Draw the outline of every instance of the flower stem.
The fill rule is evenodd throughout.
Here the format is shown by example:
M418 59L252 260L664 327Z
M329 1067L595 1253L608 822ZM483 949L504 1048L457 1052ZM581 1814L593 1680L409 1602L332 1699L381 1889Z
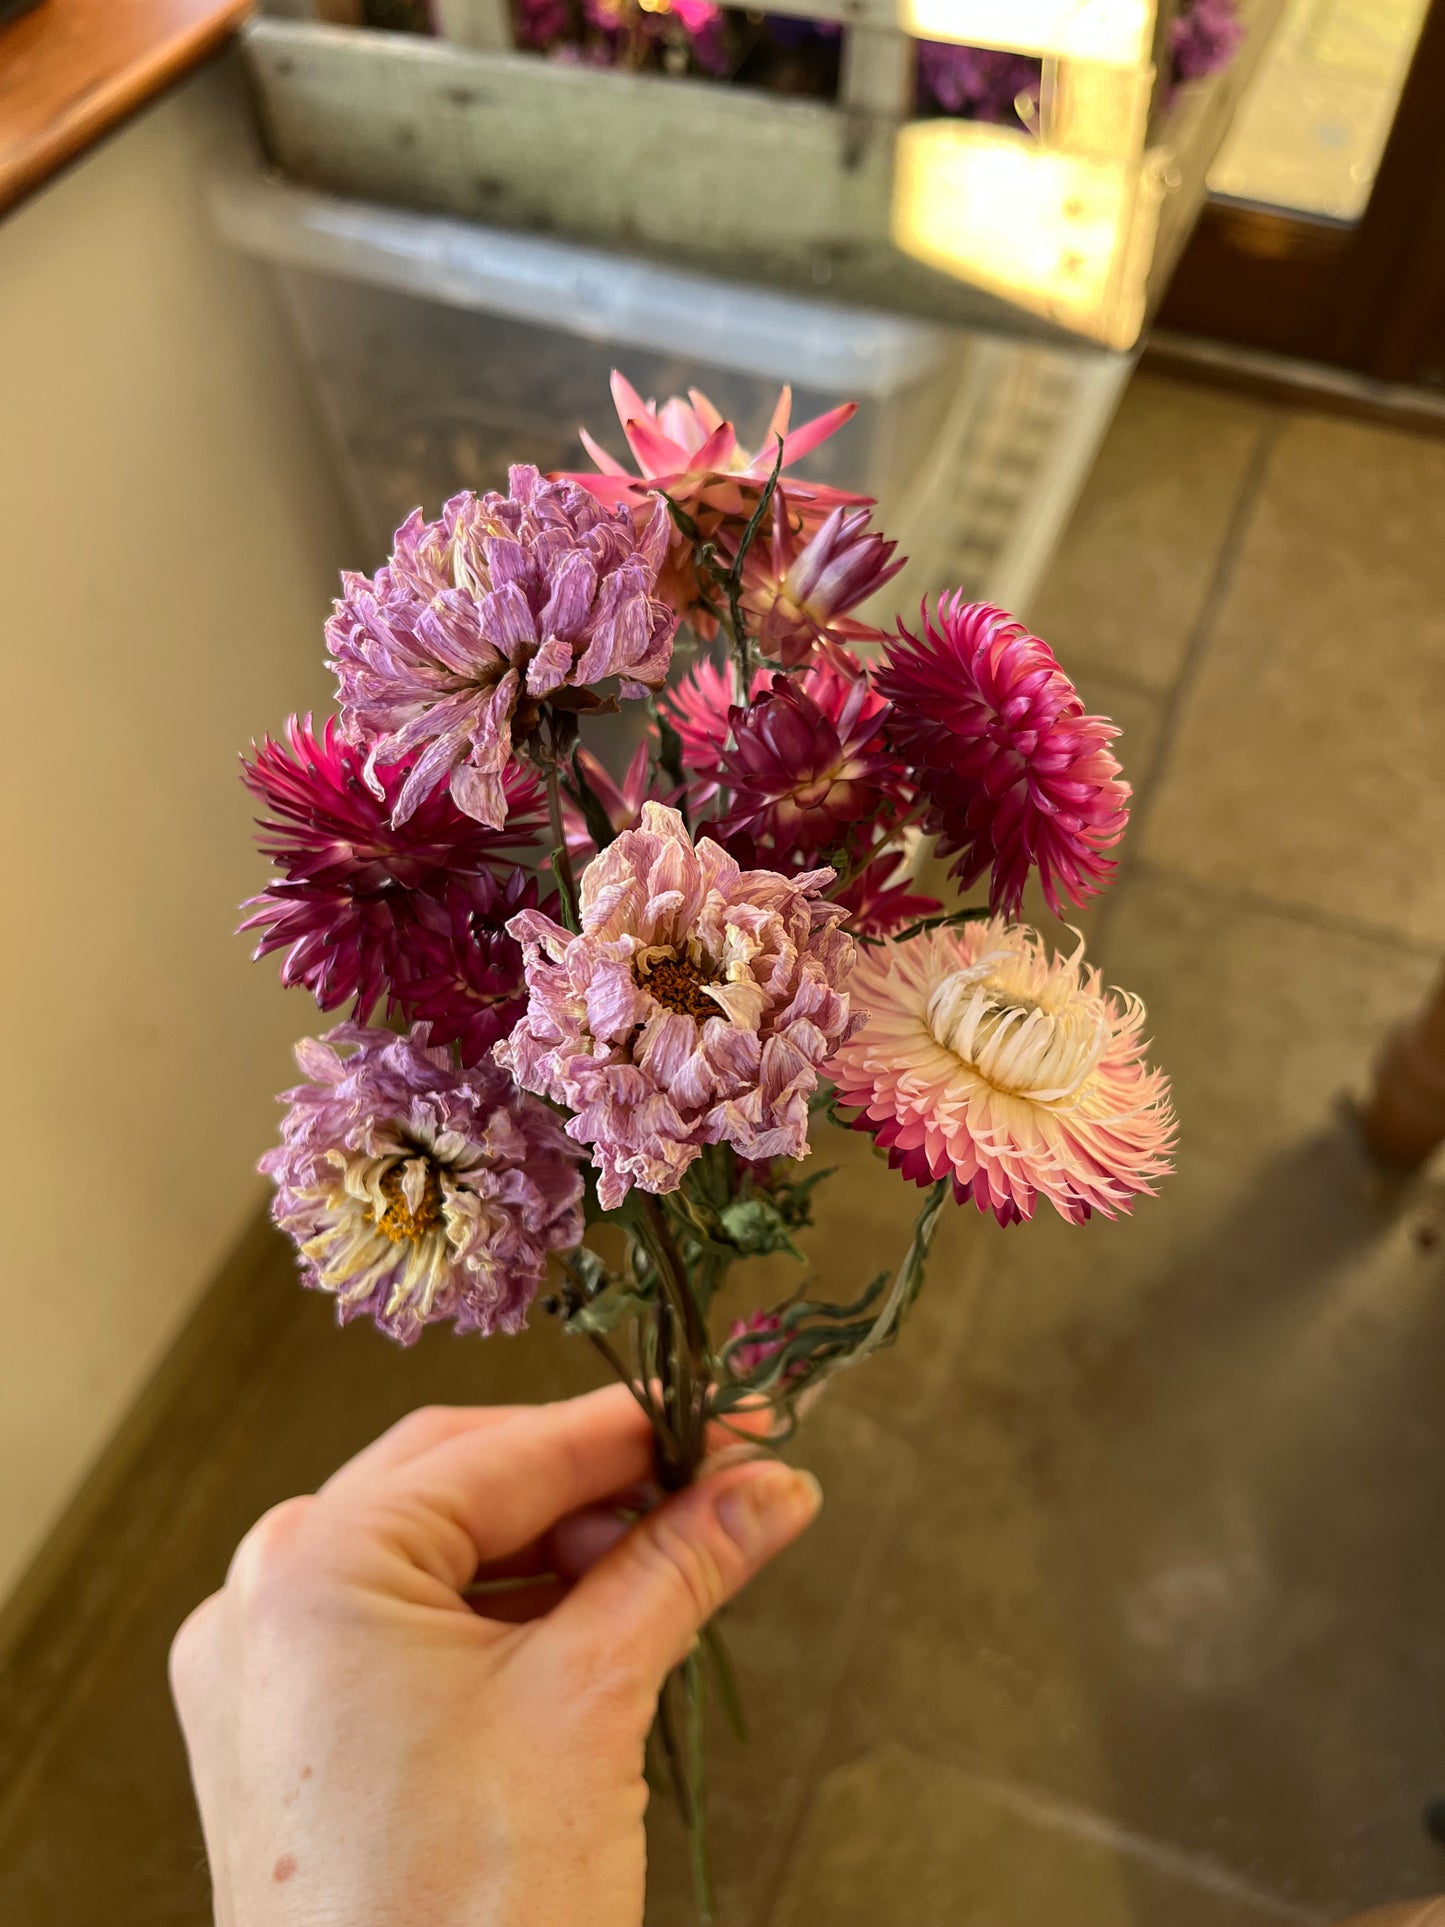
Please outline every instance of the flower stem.
M567 845L562 813L559 768L554 754L544 771L550 826L553 843L550 860L561 899L564 925L575 933L580 927L578 911L578 891Z

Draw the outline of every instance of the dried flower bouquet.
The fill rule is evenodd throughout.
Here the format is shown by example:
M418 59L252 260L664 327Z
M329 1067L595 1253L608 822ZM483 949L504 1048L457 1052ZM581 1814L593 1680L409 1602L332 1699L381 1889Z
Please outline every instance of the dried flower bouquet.
M612 384L633 466L584 437L598 472L551 477L514 467L507 494L457 495L431 523L414 513L376 577L347 575L327 631L339 713L321 726L295 718L244 764L276 875L247 909L262 954L283 952L282 976L346 1019L301 1047L279 1146L261 1161L307 1283L404 1344L439 1320L478 1335L518 1331L551 1271L550 1310L594 1344L649 1414L662 1486L682 1487L699 1467L707 1428L763 1406L780 1440L826 1379L892 1342L920 1289L933 1230L949 1198L1016 1225L1045 1201L1071 1224L1128 1211L1166 1170L1174 1130L1166 1079L1144 1062L1143 1007L1015 921L1031 874L1056 912L1108 884L1129 808L1108 720L1089 714L1046 645L1000 610L940 596L912 630L883 634L856 614L903 566L860 499L803 479L793 466L847 421L847 407L790 432L785 391L763 446L751 454L703 395L646 404L619 375ZM811 1122L826 1111L864 1132L925 1198L897 1268L825 1298L813 1288L718 1330L714 1303L734 1264L793 1247L829 1173L808 1171ZM708 1914L699 1776L705 1667L728 1673L715 1636L669 1682L658 1725L692 1835L702 1912ZM620 781L580 741L591 716L643 704L644 738ZM908 858L919 837L934 837L962 893L987 880L986 902L948 907L914 888ZM622 1236L587 1244L588 1227L606 1222ZM693 659L669 680L686 631Z

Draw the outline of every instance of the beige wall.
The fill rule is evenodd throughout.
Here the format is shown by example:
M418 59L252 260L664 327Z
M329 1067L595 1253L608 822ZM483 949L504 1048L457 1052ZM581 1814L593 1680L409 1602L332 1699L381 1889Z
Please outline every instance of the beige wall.
M232 937L236 904L259 880L234 758L251 734L326 696L319 628L350 541L298 372L263 279L212 240L202 199L209 152L239 139L243 118L229 71L210 69L164 100L0 226L0 635L4 662L0 983L5 1101L0 1108L0 1330L0 1597L16 1577L263 1195L251 1166L273 1130L273 1093L288 1081L289 1044L315 1013Z

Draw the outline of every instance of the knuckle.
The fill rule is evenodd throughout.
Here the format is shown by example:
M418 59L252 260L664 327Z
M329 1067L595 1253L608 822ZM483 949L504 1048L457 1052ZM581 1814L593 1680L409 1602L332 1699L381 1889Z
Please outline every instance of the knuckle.
M168 1673L172 1694L178 1705L188 1697L190 1688L203 1672L216 1637L216 1623L221 1607L219 1594L213 1594L192 1610L175 1633L168 1654Z
M465 1420L465 1408L434 1404L416 1407L390 1428L389 1439L413 1453L423 1452L432 1446L446 1442Z
M244 1611L252 1612L288 1592L304 1567L308 1523L316 1501L312 1494L285 1500L265 1513L243 1538L233 1558L227 1577L227 1587Z

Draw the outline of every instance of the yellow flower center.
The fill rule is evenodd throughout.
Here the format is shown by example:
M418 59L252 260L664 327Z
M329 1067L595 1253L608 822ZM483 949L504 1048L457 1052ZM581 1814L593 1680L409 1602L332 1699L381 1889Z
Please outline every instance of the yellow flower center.
M926 1010L926 1023L935 1042L951 1052L997 1090L1043 1104L1075 1097L1094 1071L1109 1041L1109 1020L1091 1001L1064 994L1047 1002L1011 979L1008 969L981 978L975 967L952 972L933 988Z
M442 1198L440 1182L434 1167L428 1162L422 1194L414 1209L408 1204L403 1187L404 1166L397 1164L384 1173L379 1182L379 1188L387 1206L380 1217L372 1216L378 1230L393 1243L419 1243L440 1221Z

